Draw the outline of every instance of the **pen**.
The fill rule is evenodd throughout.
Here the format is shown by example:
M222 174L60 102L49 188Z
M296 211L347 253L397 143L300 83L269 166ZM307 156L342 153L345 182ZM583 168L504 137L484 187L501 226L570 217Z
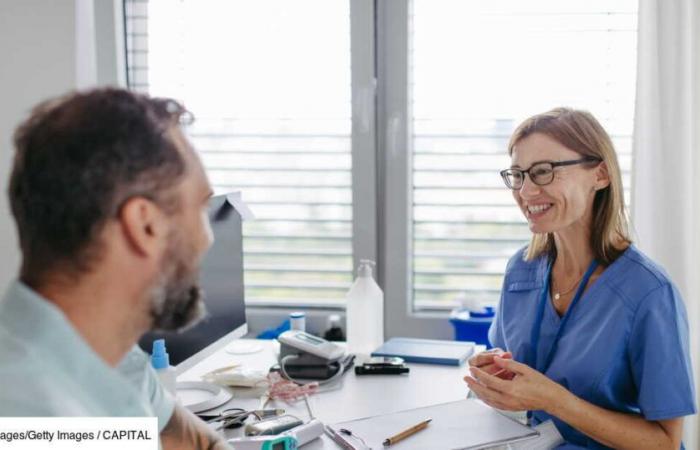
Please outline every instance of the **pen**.
M411 370L407 367L393 366L378 366L364 365L362 366L356 366L355 371L356 375L388 374L400 374L407 373Z
M391 437L384 440L382 444L385 446L389 446L394 444L416 433L421 430L425 429L431 421L432 419L429 418Z

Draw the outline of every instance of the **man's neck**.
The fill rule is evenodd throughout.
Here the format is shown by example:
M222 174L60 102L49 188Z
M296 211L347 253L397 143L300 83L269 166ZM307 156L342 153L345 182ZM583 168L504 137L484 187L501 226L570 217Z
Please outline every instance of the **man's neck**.
M122 283L118 285L97 275L81 275L79 282L71 282L55 279L35 288L40 294L61 309L68 320L90 347L110 366L116 366L147 329L148 324L144 318L145 314L135 311L133 299L137 295L136 291L130 293L127 284Z

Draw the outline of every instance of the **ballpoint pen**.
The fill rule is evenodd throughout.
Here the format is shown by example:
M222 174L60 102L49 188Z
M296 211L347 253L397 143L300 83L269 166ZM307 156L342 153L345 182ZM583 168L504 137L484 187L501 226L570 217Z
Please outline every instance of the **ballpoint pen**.
M395 435L388 438L383 441L383 446L389 446L394 444L416 433L421 430L425 429L431 421L432 419L429 418Z

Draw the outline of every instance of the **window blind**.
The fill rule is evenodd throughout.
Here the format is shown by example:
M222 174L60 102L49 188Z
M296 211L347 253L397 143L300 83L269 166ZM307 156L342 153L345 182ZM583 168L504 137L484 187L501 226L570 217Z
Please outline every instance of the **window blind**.
M213 1L126 0L125 7L128 79L130 88L153 95L179 98L197 119L186 131L199 153L216 193L239 190L257 218L243 225L246 299L251 304L310 306L342 305L352 280L351 97L350 84L350 17L348 1L303 0L292 2L280 0L262 0L254 2Z
M410 85L413 155L413 311L451 309L462 297L493 304L497 302L507 259L530 239L529 230L509 190L504 187L498 172L510 166L506 143L514 128L527 117L562 105L588 110L596 116L611 135L620 159L626 196L629 203L631 144L635 81L637 1L574 0L565 2L552 0L482 2L475 0L414 0L411 16L410 59Z

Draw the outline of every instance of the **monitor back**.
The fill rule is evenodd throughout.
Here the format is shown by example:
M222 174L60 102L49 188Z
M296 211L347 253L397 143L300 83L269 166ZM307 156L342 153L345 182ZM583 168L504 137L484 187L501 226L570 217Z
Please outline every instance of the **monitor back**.
M139 341L140 347L149 354L152 349L152 342L156 339L165 338L171 366L180 365L184 362L189 366L197 362L193 359L201 352L216 342L218 348L230 341L247 333L244 293L242 235L241 216L226 199L226 195L219 195L211 198L209 206L209 217L214 237L214 242L203 259L200 275L200 284L205 293L205 302L208 312L206 317L195 326L182 332L148 332ZM177 367L180 373L182 367Z

